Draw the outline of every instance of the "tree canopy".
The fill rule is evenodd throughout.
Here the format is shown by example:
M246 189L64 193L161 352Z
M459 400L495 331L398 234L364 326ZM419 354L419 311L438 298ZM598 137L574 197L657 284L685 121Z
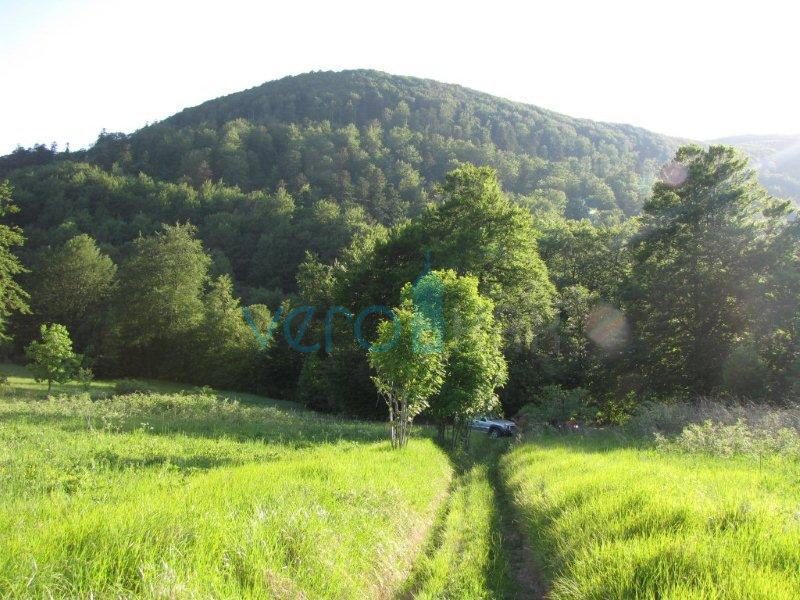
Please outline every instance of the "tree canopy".
M426 402L462 419L498 396L510 414L546 389L586 388L597 406L611 399L722 392L772 400L797 392L800 375L800 225L788 199L771 197L743 155L727 146L682 146L666 164L681 142L631 127L578 120L449 85L367 71L346 71L288 78L209 102L129 134L103 132L94 147L75 153L39 146L0 159L0 218L0 332L15 336L7 351L18 359L42 323L63 323L100 374L160 377L246 389L299 400L314 408L367 417L382 416L367 355L353 335L354 316L373 304L403 308L403 288L424 272L426 254L460 312L483 315L471 346L458 346L445 335L445 348L469 368L451 372ZM315 306L302 343L319 351L299 354L277 337L261 348L241 313L246 306L262 331L300 306ZM761 177L781 178L769 160L771 149L789 148L787 140L735 141L758 146ZM366 339L377 339L387 329L376 313L358 324ZM769 187L791 196L789 179ZM445 305L446 321L458 319Z
M673 162L666 168L663 180L655 185L652 198L646 203L641 232L634 245L634 266L630 288L632 313L639 340L637 351L643 356L653 385L668 389L683 388L691 393L707 394L720 385L724 361L748 329L752 318L752 299L759 294L761 271L769 262L764 238L774 235L785 214L786 205L773 200L758 183L745 158L730 147L714 146L706 150L696 146L687 146L680 149Z
M24 271L24 267L13 252L14 247L20 246L24 243L24 238L19 227L0 223L0 341L7 341L6 328L7 319L14 311L23 312L28 312L27 302L28 296L17 281L17 276ZM17 211L16 205L12 203L11 192L11 187L7 181L0 180L0 218Z

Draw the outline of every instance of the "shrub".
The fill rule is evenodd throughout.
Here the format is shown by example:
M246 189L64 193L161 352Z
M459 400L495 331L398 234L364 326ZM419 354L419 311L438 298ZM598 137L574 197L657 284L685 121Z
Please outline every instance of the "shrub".
M211 386L205 385L200 387L195 387L187 394L192 395L206 397L212 397L217 398L217 393Z
M547 423L551 424L562 423L575 419L582 419L586 417L586 407L584 400L587 394L586 390L582 388L566 389L557 384L543 387L532 403L524 405L518 413L519 418L531 424L540 424Z
M659 449L672 451L705 453L720 456L749 456L761 458L773 455L800 458L800 406L794 405L779 407L757 404L699 398L694 403L680 402L646 403L639 407L625 426L624 431L628 434L636 436L653 436Z
M117 395L140 394L148 394L153 392L150 385L143 381L135 379L121 379L115 385L115 392Z
M656 434L657 445L660 449L692 453L704 453L727 457L739 455L762 458L776 455L800 458L800 435L797 430L785 427L775 429L748 425L744 420L740 419L730 425L720 424L707 420L700 424L691 424L684 428L678 436L672 439Z
M75 375L75 378L78 383L85 392L88 392L91 386L94 376L93 372L90 368L86 367L79 367Z
M174 417L181 416L211 417L211 416L238 410L240 406L238 401L220 398L213 394L185 392L174 394L159 394L149 391L130 393L112 398L105 405L127 415L166 415Z
M735 401L725 401L699 397L695 402L650 402L642 404L636 409L625 427L628 433L636 435L650 435L657 433L668 436L677 434L691 424L700 424L710 420L713 424L732 425L741 420L751 428L775 430L782 428L789 428L800 432L800 405L790 405L779 407Z
M597 407L594 416L595 422L599 424L616 425L623 425L629 421L631 416L639 402L639 400L635 392L631 391L624 395L618 395L614 393L609 393L599 397L596 402Z
M735 348L728 357L723 368L722 378L725 390L735 396L749 398L760 398L764 396L768 372L767 366L754 347L748 345Z

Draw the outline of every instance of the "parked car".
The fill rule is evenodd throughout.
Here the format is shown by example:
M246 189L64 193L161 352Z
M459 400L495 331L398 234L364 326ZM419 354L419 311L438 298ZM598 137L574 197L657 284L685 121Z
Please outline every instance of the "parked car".
M482 416L475 419L470 422L470 428L479 431L486 431L490 437L495 438L503 436L514 436L517 432L517 425L512 421L505 419L488 416Z

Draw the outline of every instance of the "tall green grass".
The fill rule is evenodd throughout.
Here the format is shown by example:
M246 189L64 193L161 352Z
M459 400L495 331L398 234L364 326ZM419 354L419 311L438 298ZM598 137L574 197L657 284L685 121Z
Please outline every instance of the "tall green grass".
M87 395L36 400L31 394L17 392L0 401L0 597L285 598L353 598L390 596L401 587L447 493L453 471L447 456L429 438L415 439L404 451L392 451L385 441L385 426L337 419L289 409L278 403L247 404L209 394L139 394L91 398Z
M721 458L703 454L679 454L642 447L627 447L611 435L569 436L540 436L516 447L502 459L502 474L524 519L527 534L544 565L544 574L550 583L550 597L562 599L660 598L792 599L800 597L800 470L796 461L776 460L766 463L747 458Z

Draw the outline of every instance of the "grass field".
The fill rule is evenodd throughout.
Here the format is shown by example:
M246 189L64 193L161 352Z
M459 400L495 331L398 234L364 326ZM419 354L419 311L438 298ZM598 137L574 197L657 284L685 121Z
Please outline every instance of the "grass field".
M702 453L670 451L671 446L622 437L611 431L580 435L538 435L511 442L474 434L468 451L454 454L438 446L422 426L407 449L393 452L386 441L386 426L323 416L292 404L249 395L182 389L178 384L139 382L153 392L115 395L115 382L96 382L86 394L76 386L59 387L50 399L22 368L5 366L0 371L11 375L0 397L0 596L14 598L372 598L478 599L519 598L588 599L631 598L786 599L800 597L800 464L793 455L721 458Z
M221 399L211 394L140 394L92 399L85 395L45 400L35 384L17 370L0 405L0 595L8 597L269 597L348 598L389 596L402 585L444 500L453 474L447 455L428 438L416 439L404 453L392 452L385 440L384 426L329 418L266 401L254 405ZM97 384L97 393L113 389L107 384Z
M615 436L599 434L594 436L542 436L519 446L503 457L501 469L549 585L551 599L667 598L800 599L800 465L794 461L721 458L696 454L678 454L622 444Z

